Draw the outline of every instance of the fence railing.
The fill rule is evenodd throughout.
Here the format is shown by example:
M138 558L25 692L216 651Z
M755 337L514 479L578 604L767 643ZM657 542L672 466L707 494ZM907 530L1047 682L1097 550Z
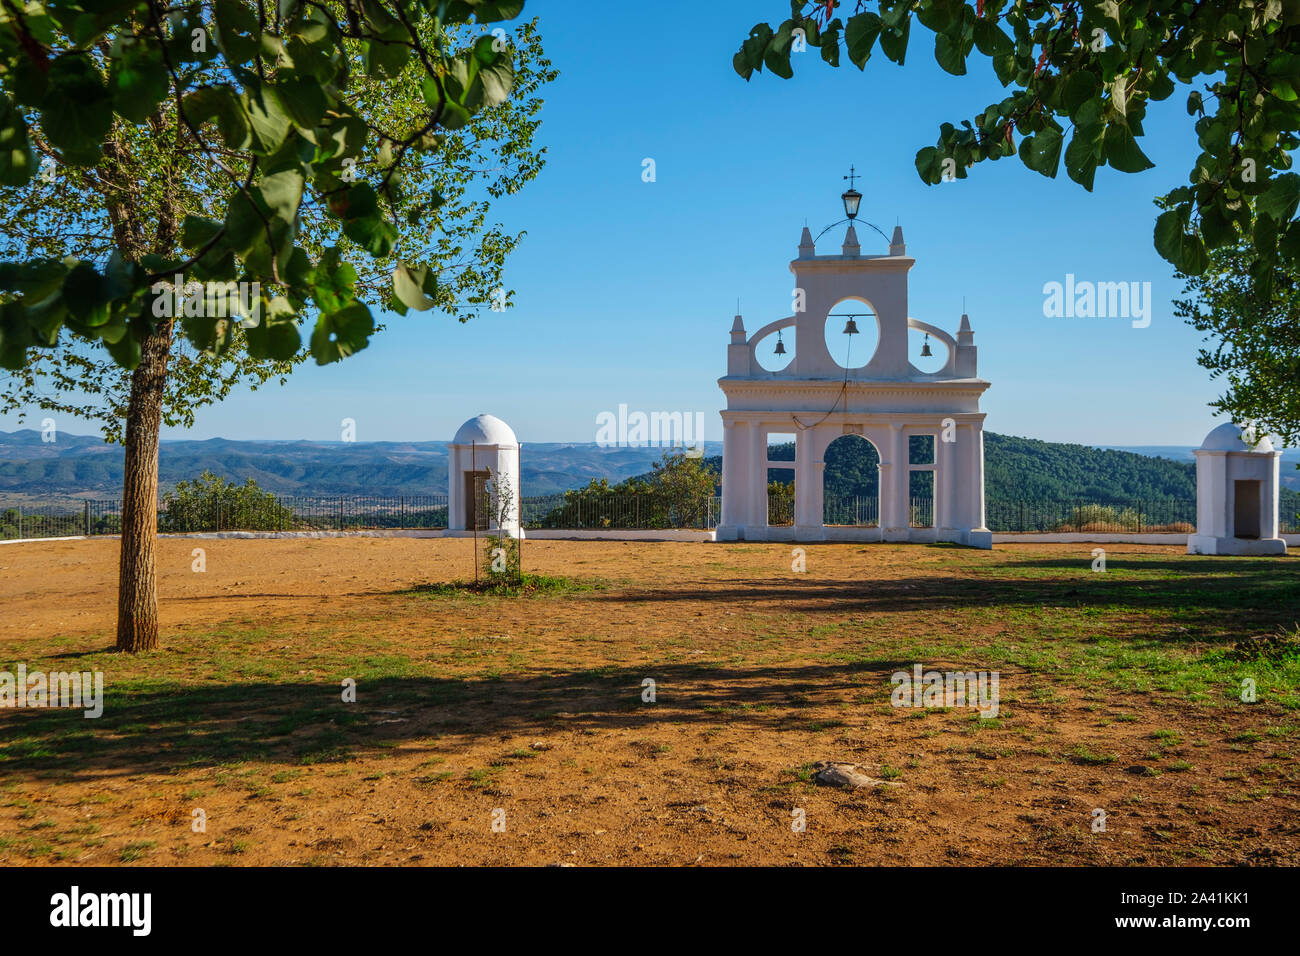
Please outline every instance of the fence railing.
M879 498L872 496L845 496L826 494L823 499L823 524L830 526L876 527L879 523Z
M720 496L692 498L650 494L579 493L521 497L521 518L524 528L577 530L586 529L686 529L709 530L716 527L720 510Z
M1196 529L1196 499L1100 500L1073 499L1049 501L1005 501L991 500L986 502L986 525L991 531L1025 533L1046 532L1157 533L1161 532L1190 533Z
M269 496L250 501L211 496L181 503L162 501L158 511L159 533L208 533L230 531L282 531L414 529L439 529L447 527L447 495L417 496ZM0 504L0 538L12 539L107 534L116 534L121 532L121 500L88 499L53 502Z
M442 529L448 527L448 500L445 494L405 496L271 496L251 502L231 502L221 497L159 507L158 530L164 533L240 531L266 531ZM1196 504L1195 499L1107 500L987 500L985 521L990 531L1007 533L1084 532L1112 533L1189 533L1195 530ZM568 529L714 529L718 524L722 498L676 499L670 496L612 493L604 494L564 494L522 497L520 514L525 528ZM0 503L0 539L37 538L121 533L120 500L68 499ZM879 525L879 500L874 496L824 496L823 524L870 527ZM1279 521L1280 533L1300 533L1300 501L1287 497L1281 501ZM792 500L786 495L769 496L769 524L793 524ZM908 515L913 528L933 525L933 499L912 497Z

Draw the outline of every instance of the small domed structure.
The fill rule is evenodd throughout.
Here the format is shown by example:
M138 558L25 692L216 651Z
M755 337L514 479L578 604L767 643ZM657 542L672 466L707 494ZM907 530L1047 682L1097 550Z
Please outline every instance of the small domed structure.
M1247 555L1286 554L1286 542L1279 534L1279 476L1281 455L1267 438L1256 439L1251 430L1226 422L1211 430L1195 454L1197 465L1197 532L1188 538L1188 554Z
M1271 453L1275 450L1267 437L1260 438L1255 445L1249 444L1246 439L1250 432L1232 423L1224 423L1214 428L1206 437L1199 449L1207 451Z
M500 530L512 537L523 537L520 517L519 443L512 429L503 420L488 414L481 414L466 422L458 429L449 447L448 532L470 534L476 530L488 532Z
M503 420L488 414L481 414L466 422L460 427L452 441L452 445L469 445L473 443L481 446L518 447L518 442L514 432Z

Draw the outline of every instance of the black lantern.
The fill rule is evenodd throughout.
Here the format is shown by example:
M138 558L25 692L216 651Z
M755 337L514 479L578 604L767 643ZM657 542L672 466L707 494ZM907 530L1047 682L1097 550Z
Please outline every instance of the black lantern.
M860 193L853 188L853 181L857 177L853 166L851 166L851 170L849 175L842 178L849 180L851 186L841 196L846 216L851 220L855 219L858 213L860 202L862 197Z
M780 331L778 331L778 341L775 347L774 354L778 355L782 355L786 354L786 350L783 344Z
M921 357L932 357L932 352L928 342L928 333L926 333L924 342L923 343L923 347L920 354Z
M851 188L842 194L842 200L847 217L851 220L856 218L859 209L859 205L862 197L860 193L854 189Z

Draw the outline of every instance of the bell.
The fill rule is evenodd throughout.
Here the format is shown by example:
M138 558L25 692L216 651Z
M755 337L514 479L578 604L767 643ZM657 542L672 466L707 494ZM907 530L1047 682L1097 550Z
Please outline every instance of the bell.
M782 341L780 332L778 332L778 341L775 347L774 354L779 355L783 355L787 353Z
M851 335L858 334L859 331L853 317L849 317L842 334Z
M932 357L932 352L928 342L928 334L927 332L920 355L922 357Z

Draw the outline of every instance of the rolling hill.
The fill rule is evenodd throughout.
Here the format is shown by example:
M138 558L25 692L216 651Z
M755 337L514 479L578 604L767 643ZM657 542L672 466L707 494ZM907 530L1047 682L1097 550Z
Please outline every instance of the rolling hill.
M248 441L215 439L163 441L160 459L160 481L165 489L206 470L238 482L250 477L267 491L287 495L412 495L445 493L447 480L447 450L445 442L374 442ZM986 491L988 499L1121 499L1194 498L1195 470L1184 449L1169 449L1170 457L986 433ZM0 432L0 497L17 498L68 496L113 498L120 494L123 450L96 437L59 433L57 442L43 443L39 431ZM654 448L602 448L590 443L525 443L521 459L523 492L528 495L554 494L604 477L613 483L646 473L663 452ZM827 489L840 495L875 495L877 478L875 450L866 442L838 442L827 452ZM720 444L708 443L706 464L720 472ZM793 445L774 446L770 455L776 460L793 459ZM1283 464L1284 479L1298 477L1292 463ZM773 472L772 479L791 480L794 473Z

